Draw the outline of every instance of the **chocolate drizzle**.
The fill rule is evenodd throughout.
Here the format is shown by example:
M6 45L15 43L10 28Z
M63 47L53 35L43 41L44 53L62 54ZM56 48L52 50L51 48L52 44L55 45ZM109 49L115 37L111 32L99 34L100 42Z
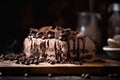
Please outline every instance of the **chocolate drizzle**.
M31 43L30 50L32 50L33 46L32 44L33 42L32 38L30 38Z
M70 45L69 40L67 40L68 50L67 56L67 60L71 58L70 55Z
M76 50L77 54L77 59L79 59L80 53L80 38L77 38L77 52Z
M35 43L31 37L31 49L30 47L31 54L36 54L37 52L36 44Z
M85 36L83 36L82 40L83 46L83 50L82 51L84 55L85 52Z
M47 40L47 45L49 48L49 40Z
M57 51L58 53L56 46L56 42L55 42L54 46L56 59L58 62L58 54Z
M40 46L40 48L42 51L41 55L42 54L43 55L45 55L46 44L45 46L46 41L43 41Z
M75 39L71 39L73 40L73 55L77 54L76 53L76 47L75 49L76 46Z
M57 43L55 42L54 46L55 52L55 56L57 57L55 57L57 61L58 62L62 61L62 56L61 58L62 51L61 50L61 46L62 45L58 44L58 48L56 47Z
M61 47L62 49L61 44L57 44L59 45L58 56L59 60L62 61L62 58L61 54L63 54L62 51Z

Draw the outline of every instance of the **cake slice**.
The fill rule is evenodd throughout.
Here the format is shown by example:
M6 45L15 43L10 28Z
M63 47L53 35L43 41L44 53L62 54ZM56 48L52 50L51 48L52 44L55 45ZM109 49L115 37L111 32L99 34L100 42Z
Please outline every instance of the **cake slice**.
M24 43L24 52L27 57L33 56L35 55L39 56L39 60L44 59L47 61L61 62L72 61L70 60L75 61L79 61L83 59L89 60L93 60L95 57L95 53L96 49L95 45L91 39L84 35L81 35L77 32L73 31L69 28L65 29L61 27L58 27L54 28L51 26L47 26L43 27L37 30L38 29L32 29L30 30L30 34L25 38Z

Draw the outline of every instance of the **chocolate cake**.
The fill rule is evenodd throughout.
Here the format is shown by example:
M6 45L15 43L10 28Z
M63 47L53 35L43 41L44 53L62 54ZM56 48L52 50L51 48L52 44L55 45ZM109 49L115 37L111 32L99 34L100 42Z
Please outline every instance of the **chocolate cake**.
M61 27L58 26L54 28L53 26L46 26L39 29L35 29L31 28L29 33L27 37L24 40L23 44L24 48L22 53L18 54L13 53L5 54L7 55L0 54L0 61L3 61L8 60L16 63L17 64L23 64L28 65L32 64L47 63L45 62L52 64L68 64L66 63L75 64L80 64L80 66L83 62L94 61L95 59L95 55L96 49L94 43L91 39L84 35L82 35L75 31L73 31L69 28L65 29Z
M69 28L65 29L61 27L58 26L54 28L53 26L46 26L39 29L35 29L31 28L30 31L29 35L25 38L24 43L24 50L25 56L29 58L33 56L37 56L37 59L40 61L46 61L56 63L58 62L59 63L71 62L85 60L93 60L95 57L95 53L96 49L94 44L92 40L86 36L84 35L82 35L75 31L73 31Z

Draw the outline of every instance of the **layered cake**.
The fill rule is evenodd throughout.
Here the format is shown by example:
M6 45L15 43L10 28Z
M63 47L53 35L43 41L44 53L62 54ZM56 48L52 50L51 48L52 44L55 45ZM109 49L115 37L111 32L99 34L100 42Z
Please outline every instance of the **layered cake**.
M15 63L20 64L37 64L47 62L52 64L59 63L73 63L77 62L77 64L78 64L85 61L91 61L95 59L95 55L96 49L94 42L91 39L84 35L82 35L75 31L73 31L69 28L65 29L61 27L57 26L56 27L50 26L46 26L39 29L37 29L31 28L29 33L27 37L24 40L23 44L24 48L23 53L19 54L12 54L2 55L1 54L0 59L7 60L11 60L11 61L15 60Z
M79 60L83 59L83 58L87 60L91 60L95 58L95 48L96 50L94 43L89 38L84 35L80 35L80 34L76 32L71 30L70 28L64 29L61 27L57 27L53 28L52 26L45 26L47 27L43 27L39 29L35 29L31 28L30 31L29 35L25 38L24 43L24 52L27 57L30 57L35 55L39 57L38 58L39 60L43 60L43 59L47 61L61 62L65 62L71 60L79 61Z

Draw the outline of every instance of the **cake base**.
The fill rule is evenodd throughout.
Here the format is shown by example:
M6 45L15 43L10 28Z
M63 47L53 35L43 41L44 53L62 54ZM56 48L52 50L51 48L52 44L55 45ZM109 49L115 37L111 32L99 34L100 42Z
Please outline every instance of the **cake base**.
M52 65L48 63L41 63L37 65L33 64L27 65L20 64L16 64L12 61L0 61L0 74L3 75L26 75L24 74L33 75L37 75L52 74L63 74L61 75L70 74L75 74L75 75L84 73L95 74L105 74L116 73L120 73L120 62L118 61L106 59L103 60L106 62L99 62L85 63L81 64L83 65L67 64L54 64Z

